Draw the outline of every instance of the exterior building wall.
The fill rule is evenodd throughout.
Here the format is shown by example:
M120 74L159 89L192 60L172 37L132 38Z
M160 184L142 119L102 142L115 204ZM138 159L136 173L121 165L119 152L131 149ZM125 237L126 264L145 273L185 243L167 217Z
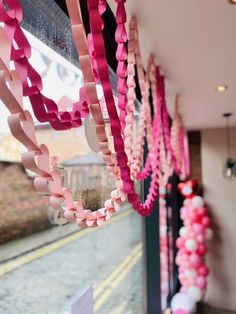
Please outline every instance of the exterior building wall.
M201 149L202 165L202 178L204 190L204 196L213 218L214 224L214 238L209 244L209 253L207 256L207 263L210 267L209 284L206 296L206 300L211 306L236 311L236 273L235 269L236 251L236 230L235 226L236 210L236 179L231 180L223 178L222 171L223 166L226 156L226 142L225 129L221 128L219 129L209 129L201 131L202 137L202 145ZM232 153L232 157L236 158L236 127L230 129L231 135Z
M188 133L189 144L190 158L190 169L191 177L199 182L200 186L202 182L202 178L201 159L201 132L199 131L191 131L189 132Z
M21 164L17 163L12 163L0 162L0 243L3 243L18 237L27 235L46 228L50 226L47 218L48 198L38 194L34 189L33 184L33 180L27 176Z

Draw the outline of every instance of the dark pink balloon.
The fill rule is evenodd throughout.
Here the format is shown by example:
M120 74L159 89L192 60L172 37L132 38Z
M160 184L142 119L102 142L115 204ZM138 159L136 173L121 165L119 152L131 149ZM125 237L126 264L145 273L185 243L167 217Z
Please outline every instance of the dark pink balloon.
M204 265L198 269L198 271L199 275L206 276L208 275L209 271L208 267L205 265Z

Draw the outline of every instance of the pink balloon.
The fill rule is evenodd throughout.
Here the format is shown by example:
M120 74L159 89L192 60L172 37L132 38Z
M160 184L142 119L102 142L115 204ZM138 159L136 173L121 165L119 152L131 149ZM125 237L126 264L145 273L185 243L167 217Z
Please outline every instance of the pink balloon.
M197 253L198 254L201 256L205 255L206 254L208 250L205 244L204 243L200 243L198 246Z
M182 309L178 309L178 310L173 311L173 314L189 314L191 313L187 311Z
M195 234L199 235L203 235L204 229L202 225L200 224L194 223L193 226L193 230L195 233Z
M202 218L202 225L207 228L208 227L211 225L211 219L208 217L206 216Z
M199 288L204 289L202 290L206 289L207 283L206 278L203 276L198 276L196 279L196 284L197 284Z
M193 222L197 221L198 218L198 214L194 212L193 212L189 215L189 219Z
M204 265L198 269L198 271L199 275L206 276L208 275L209 271L208 267L205 265Z
M186 293L188 289L187 287L183 286L182 286L180 290L181 292L185 292Z
M179 256L177 256L175 260L176 264L179 265L181 264L181 257Z
M204 242L204 238L203 234L200 234L196 236L196 238L197 242L202 243Z
M186 252L187 251L183 248L181 248L180 250L179 248L178 254L179 256L183 256Z
M198 208L198 213L203 216L207 215L206 214L206 208L202 206Z
M191 263L193 267L198 268L201 264L201 258L196 253L192 253L189 258L190 262Z
M176 241L176 244L177 248L178 248L180 249L184 247L184 240L182 238L178 238Z
M190 226L191 224L191 220L189 218L185 218L187 219L184 219L184 225L186 226ZM181 218L182 218L182 217L181 216Z

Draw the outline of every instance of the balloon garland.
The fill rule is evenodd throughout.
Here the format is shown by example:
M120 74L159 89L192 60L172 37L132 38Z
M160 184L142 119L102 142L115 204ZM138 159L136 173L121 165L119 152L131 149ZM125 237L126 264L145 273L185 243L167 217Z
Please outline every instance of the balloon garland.
M172 309L174 314L181 313L185 313L187 314L192 313L195 307L195 303L199 301L203 298L207 285L207 276L209 272L208 268L205 264L204 260L204 256L207 252L207 246L206 242L214 237L211 227L211 220L207 214L207 210L204 204L203 198L197 194L197 182L194 180L190 180L185 183L181 183L177 186L179 190L185 198L184 205L180 211L181 218L184 226L179 231L179 237L176 241L176 245L179 250L176 259L176 263L179 267L179 279L182 286L181 291L173 297L172 304Z

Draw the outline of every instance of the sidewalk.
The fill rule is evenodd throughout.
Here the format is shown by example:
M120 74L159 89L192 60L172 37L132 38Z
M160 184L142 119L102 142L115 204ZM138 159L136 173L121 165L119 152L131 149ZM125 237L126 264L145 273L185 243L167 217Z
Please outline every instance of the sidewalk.
M53 227L37 233L30 235L26 237L11 241L5 244L0 245L0 263L2 263L9 260L26 253L40 247L53 242L57 240L65 237L69 235L80 231L81 229L74 223L70 223L62 226L53 226ZM128 209L131 206L128 204L124 204L118 213Z

